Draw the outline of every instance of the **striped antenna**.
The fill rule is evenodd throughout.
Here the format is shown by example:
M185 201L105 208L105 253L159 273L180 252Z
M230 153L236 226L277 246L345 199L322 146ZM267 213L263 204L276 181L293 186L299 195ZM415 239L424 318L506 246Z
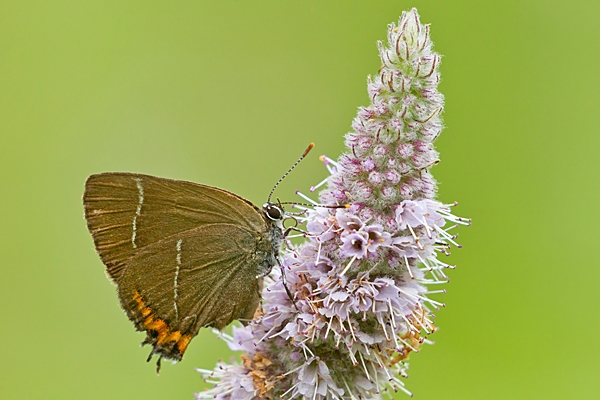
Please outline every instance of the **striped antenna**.
M332 205L312 204L296 202L279 202L280 205L295 205L308 207L333 208L331 209L344 208L350 208L349 204L336 205Z
M301 162L312 149L314 147L314 143L311 143L307 148L302 155L291 167L277 182L272 189L268 197L267 202L267 203L271 203L271 198L274 192L278 186L289 173Z

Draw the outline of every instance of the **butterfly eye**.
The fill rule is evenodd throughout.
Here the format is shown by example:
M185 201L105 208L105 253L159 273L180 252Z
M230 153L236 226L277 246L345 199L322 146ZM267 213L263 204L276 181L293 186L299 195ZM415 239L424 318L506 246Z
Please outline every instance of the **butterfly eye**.
M263 210L270 220L280 220L282 219L283 213L281 209L277 206L271 203L267 203L263 205Z

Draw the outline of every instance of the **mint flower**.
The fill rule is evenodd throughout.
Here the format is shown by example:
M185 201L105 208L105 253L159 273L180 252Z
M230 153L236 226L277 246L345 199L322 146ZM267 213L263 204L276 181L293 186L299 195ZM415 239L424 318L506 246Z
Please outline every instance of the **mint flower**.
M428 26L420 24L417 10L402 13L398 25L389 25L387 44L378 43L382 65L377 75L368 80L371 105L359 110L346 137L347 152L336 161L323 156L322 160L331 175L311 190L324 186L318 203L302 193L298 193L315 207L299 207L304 213L297 219L304 224L306 241L295 247L290 244L281 254L286 285L293 298L288 295L278 268L265 281L262 306L249 326L233 328L233 336L218 333L232 349L244 351L241 364L219 364L214 371L199 370L214 388L197 394L197 399L211 398L226 399L287 398L336 399L379 398L384 391L401 391L410 395L402 379L406 377L410 352L418 352L435 330L432 311L444 305L427 296L444 290L428 290L426 286L447 283L446 269L454 268L437 258L439 254L448 254L450 245L458 246L451 231L459 224L469 224L470 220L453 216L450 205L435 201L436 183L428 169L440 160L432 144L440 133L443 96L438 92L440 56L432 51ZM318 205L349 205L349 208L325 208Z

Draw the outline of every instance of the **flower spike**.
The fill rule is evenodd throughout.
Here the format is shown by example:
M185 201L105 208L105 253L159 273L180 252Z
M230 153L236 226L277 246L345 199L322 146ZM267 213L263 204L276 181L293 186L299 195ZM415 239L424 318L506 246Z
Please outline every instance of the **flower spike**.
M336 161L321 155L329 176L310 188L310 193L321 188L318 202L299 192L304 203L300 206L304 243L281 250L282 269L274 268L271 276L265 278L262 304L251 323L242 327L234 327L232 336L220 334L232 350L243 350L242 363L230 365L220 363L214 371L198 370L215 387L195 395L197 399L362 399L380 398L381 394L401 391L412 396L404 383L410 354L419 352L424 344L433 344L427 337L437 330L430 308L437 309L446 305L428 296L445 294L445 289L430 290L427 286L448 283L445 271L454 267L439 260L438 256L448 254L451 246L460 247L450 230L472 221L452 215L451 206L435 200L438 185L428 170L440 161L433 143L442 130L443 95L438 92L440 55L433 51L429 26L421 24L417 11L403 12L397 25L389 25L386 43L378 43L381 66L377 74L368 79L367 88L371 104L360 108L345 139L347 151Z

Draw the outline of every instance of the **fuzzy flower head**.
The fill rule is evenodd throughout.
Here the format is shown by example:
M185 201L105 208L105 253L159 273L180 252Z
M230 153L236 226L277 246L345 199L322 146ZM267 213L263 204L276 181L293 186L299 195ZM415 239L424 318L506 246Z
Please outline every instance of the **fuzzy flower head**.
M303 208L298 221L304 223L306 241L298 246L287 245L280 255L282 265L266 278L262 305L249 325L234 329L233 337L220 333L232 349L245 351L240 364L220 365L213 371L201 370L207 381L216 384L212 389L197 394L198 398L246 399L257 398L363 399L378 398L385 391L402 391L410 395L402 379L407 376L409 354L418 352L435 330L432 311L444 305L428 297L444 290L428 290L428 286L447 282L446 270L453 267L438 259L439 254L448 254L450 245L457 245L451 230L470 221L454 216L450 207L435 200L436 184L428 169L440 161L433 145L442 128L443 96L438 92L440 56L433 52L428 26L421 24L414 9L402 14L398 25L389 25L387 42L378 44L382 65L377 75L367 80L371 105L360 109L346 138L347 152L336 161L321 157L331 176L310 190L323 186L319 204L300 193L305 200L315 204L315 208Z

